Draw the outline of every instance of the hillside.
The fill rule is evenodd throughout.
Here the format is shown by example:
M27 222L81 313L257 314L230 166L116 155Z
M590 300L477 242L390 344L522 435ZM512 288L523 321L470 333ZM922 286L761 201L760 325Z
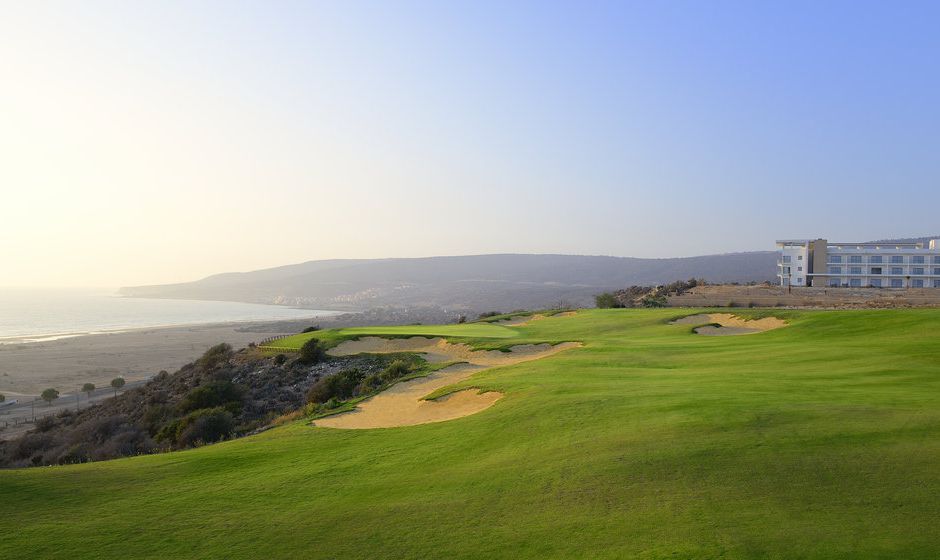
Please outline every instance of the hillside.
M331 309L363 309L382 306L430 306L481 311L491 309L546 308L563 299L574 306L591 305L593 295L601 291L637 284L654 285L694 277L717 283L773 280L776 259L775 252L753 252L681 258L651 259L593 256L512 254L401 259L316 261L251 272L218 274L195 282L169 285L126 287L119 292L126 296L240 301L258 303L272 303Z
M0 555L13 558L450 558L935 558L939 556L940 438L940 348L934 343L940 310L807 311L739 310L741 317L777 316L788 324L773 330L740 336L703 336L670 321L694 310L593 310L499 325L516 333L505 339L503 329L467 329L467 337L455 337L456 327L385 327L373 334L400 339L414 335L438 335L482 349L505 349L507 345L570 341L584 344L537 360L486 369L464 378L452 390L471 387L502 396L486 409L454 420L398 428L350 429L314 427L307 418L253 436L185 451L70 466L0 471ZM333 340L343 332L321 331L305 336Z

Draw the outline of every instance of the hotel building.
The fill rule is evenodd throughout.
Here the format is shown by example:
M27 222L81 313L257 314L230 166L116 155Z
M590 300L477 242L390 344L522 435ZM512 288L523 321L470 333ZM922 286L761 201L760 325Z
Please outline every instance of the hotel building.
M777 277L781 286L911 288L940 288L940 240L931 240L928 244L920 243L831 243L824 239L810 240L780 240L776 242L779 253L777 267Z

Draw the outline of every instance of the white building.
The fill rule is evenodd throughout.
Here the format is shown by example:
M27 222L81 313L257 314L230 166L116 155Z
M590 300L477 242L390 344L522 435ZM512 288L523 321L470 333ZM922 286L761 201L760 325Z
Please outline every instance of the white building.
M823 239L810 240L777 240L777 246L779 251L777 275L781 286L916 288L940 288L940 240L931 240L926 246L922 243L830 243Z

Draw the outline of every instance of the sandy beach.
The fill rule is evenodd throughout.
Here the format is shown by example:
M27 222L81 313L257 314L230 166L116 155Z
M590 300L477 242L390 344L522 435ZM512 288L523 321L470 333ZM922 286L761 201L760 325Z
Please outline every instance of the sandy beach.
M106 387L114 377L122 376L130 383L145 379L163 370L172 372L201 355L210 346L224 342L238 348L270 336L297 332L302 328L297 321L215 324L153 328L80 336L49 341L17 344L0 344L0 392L10 399L37 395L44 389L54 387L64 394L74 393L83 383L90 382L99 387Z

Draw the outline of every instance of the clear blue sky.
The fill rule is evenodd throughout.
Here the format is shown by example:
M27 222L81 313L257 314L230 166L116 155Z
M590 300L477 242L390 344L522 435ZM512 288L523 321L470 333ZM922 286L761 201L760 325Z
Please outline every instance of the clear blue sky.
M775 238L812 237L853 240L940 233L940 8L938 3L792 2L466 2L165 2L13 3L0 23L0 71L5 85L0 100L13 125L1 127L0 185L7 201L0 210L0 238L12 241L0 285L127 284L188 280L216 272L252 269L318 258L408 256L497 252L553 252L652 257L772 249Z

